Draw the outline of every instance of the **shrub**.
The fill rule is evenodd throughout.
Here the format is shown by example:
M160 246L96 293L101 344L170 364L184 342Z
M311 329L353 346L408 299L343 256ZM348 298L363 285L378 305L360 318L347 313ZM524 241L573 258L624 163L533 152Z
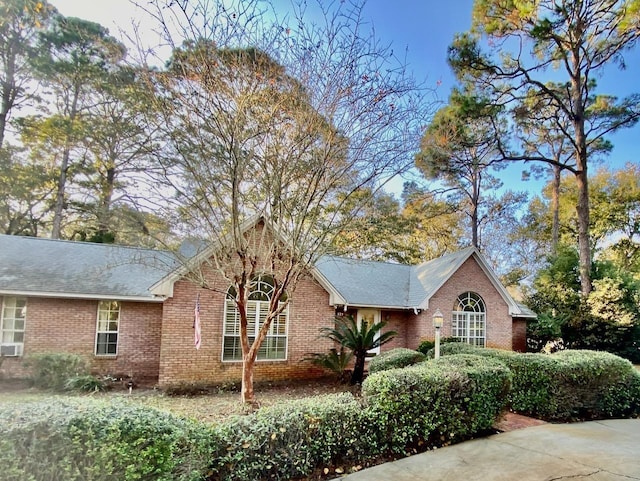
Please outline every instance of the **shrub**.
M472 355L459 355L419 364L408 368L377 372L369 376L362 386L363 399L372 419L376 420L381 437L381 443L384 448L396 453L403 453L418 446L439 445L443 442L459 441L489 428L506 405L511 378L509 370L500 362Z
M558 413L562 419L576 418L581 419L594 419L635 416L640 414L640 374L629 361L615 355L605 352L568 350L556 353L551 356L561 365L555 383L558 388L559 407L570 406L572 409L560 409Z
M191 480L202 479L208 463L212 445L216 439L212 430L204 425L186 420L150 408L133 406L122 402L104 403L85 398L80 401L65 400L54 403L46 402L0 407L0 463L3 467L3 481L41 481L54 479L103 481L110 480Z
M435 346L435 341L427 340L423 340L419 345L417 349L417 351L423 353L421 354L427 355L429 351L433 349Z
M50 389L58 391L64 390L65 385L70 378L89 374L89 367L87 362L83 357L76 354L59 352L60 353L40 353L34 354L25 359L25 365L30 372L30 379L34 386L44 389Z
M102 380L93 375L87 374L88 375L75 376L68 379L65 383L64 388L67 390L90 392L96 392L105 391L107 388L107 384Z
M564 421L634 416L640 414L640 373L626 360L606 352L565 350L550 355L529 353L525 354L496 349L483 349L465 345L449 344L443 347L443 352L448 355L453 352L472 352L477 355L492 358L504 363L511 371L513 375L512 388L508 398L511 409L522 414L553 421Z
M378 355L371 359L369 366L369 372L370 374L381 371L398 368L401 368L416 364L425 360L425 355L420 352L405 348L396 348Z
M482 348L478 348L463 342L448 340L446 342L442 342L440 348L440 355L466 354L477 354L479 350L483 350ZM435 347L428 350L425 354L428 359L433 359L435 354Z
M341 347L340 350L332 348L326 353L313 353L305 360L310 360L313 364L329 371L333 373L339 381L344 382L348 381L348 370L353 357L353 353Z
M261 479L293 479L308 476L315 468L366 459L376 452L377 437L359 403L350 393L341 393L293 401L262 409L249 416L235 417L219 426L219 437L221 441L212 468L216 479L234 480Z

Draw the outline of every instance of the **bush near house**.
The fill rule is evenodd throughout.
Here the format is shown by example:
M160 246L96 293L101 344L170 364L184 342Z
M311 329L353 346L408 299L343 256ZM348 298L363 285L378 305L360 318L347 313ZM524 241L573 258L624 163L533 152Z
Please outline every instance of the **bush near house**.
M370 374L391 369L402 368L422 362L426 359L425 355L420 352L405 348L396 348L389 351L381 353L370 360L368 370Z
M551 355L532 353L523 354L496 349L482 349L463 344L450 343L441 347L443 355L457 354L463 352L496 359L504 363L513 372L513 380L509 400L510 408L516 412L551 421L568 421L636 416L640 415L640 374L629 361L606 352L572 350L560 351Z
M89 365L86 359L79 355L71 353L59 352L52 352L50 353L39 353L28 356L25 360L25 366L30 372L30 380L34 386L43 389L50 389L56 391L63 391L70 379L80 376L85 376L89 375Z
M477 433L490 428L506 405L511 379L511 372L499 361L472 355L460 355L422 363L408 368L383 371L370 375L363 384L362 393L366 408L377 421L383 447L391 452L400 453L424 445L436 445L466 439Z

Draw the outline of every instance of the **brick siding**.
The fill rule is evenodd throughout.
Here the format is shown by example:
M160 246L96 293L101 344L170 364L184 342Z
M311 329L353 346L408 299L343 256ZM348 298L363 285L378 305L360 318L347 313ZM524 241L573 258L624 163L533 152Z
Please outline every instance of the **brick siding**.
M164 302L159 384L163 386L186 382L196 382L206 384L217 384L240 381L241 377L241 362L222 362L224 293L228 288L227 282L218 274L210 272L206 274L211 286L222 292L200 289L188 280L177 281L174 286L174 297ZM290 295L287 356L286 361L257 361L254 373L254 381L315 378L324 375L323 371L304 360L310 352L324 353L332 346L329 341L319 337L321 327L333 324L334 308L329 305L329 294L309 275L300 280L294 293ZM193 318L195 301L200 291L200 312L202 339L200 350L194 348Z
M149 303L121 302L121 307L117 356L94 356L98 300L39 298L29 297L27 301L23 357L19 358L5 358L2 367L2 374L8 377L25 377L27 373L22 364L24 358L36 353L51 352L67 352L81 355L88 360L94 373L116 375L130 375L137 379L156 379L158 375L160 329L162 309L161 304Z
M512 319L509 313L508 306L500 294L492 284L474 257L470 257L463 264L432 297L429 302L429 309L420 313L418 316L412 315L408 322L407 333L407 347L415 350L423 339L433 340L435 336L432 320L433 313L438 309L444 314L444 324L441 330L441 338L450 337L452 333L452 311L457 298L461 294L468 291L478 293L484 301L486 309L486 346L491 347L511 350L513 336Z

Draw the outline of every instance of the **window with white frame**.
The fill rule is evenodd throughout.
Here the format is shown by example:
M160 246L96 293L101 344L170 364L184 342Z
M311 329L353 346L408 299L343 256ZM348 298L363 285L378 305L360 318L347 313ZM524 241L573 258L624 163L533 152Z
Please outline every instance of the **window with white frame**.
M26 298L14 297L4 297L2 300L2 309L0 313L0 326L1 330L0 345L0 354L8 356L18 356L22 355L23 350L26 315Z
M95 354L98 356L110 356L117 355L120 315L120 303L117 301L100 301L98 307Z
M273 279L267 276L262 276L257 278L251 283L247 306L246 305L248 338L250 345L254 340L257 334L265 323L274 289ZM284 308L271 322L267 334L258 352L257 360L286 360L287 347L288 306L283 306L287 295L283 295L279 301L279 306ZM242 354L240 335L240 317L236 302L236 290L230 286L225 303L222 358L223 361L242 361Z
M452 336L474 346L485 347L486 341L486 310L484 301L478 294L471 292L467 292L458 296L454 307L452 317Z

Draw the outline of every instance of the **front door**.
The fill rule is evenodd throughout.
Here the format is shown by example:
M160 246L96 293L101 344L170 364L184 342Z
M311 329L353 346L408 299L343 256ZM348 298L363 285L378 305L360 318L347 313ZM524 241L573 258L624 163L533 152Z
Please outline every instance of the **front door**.
M359 309L357 313L357 320L358 328L362 330L362 325L364 324L369 327L380 322L381 316L380 310L372 309ZM372 357L380 353L380 347L378 347L369 351L368 352L368 357ZM376 339L378 339L380 335L379 331L376 335Z

